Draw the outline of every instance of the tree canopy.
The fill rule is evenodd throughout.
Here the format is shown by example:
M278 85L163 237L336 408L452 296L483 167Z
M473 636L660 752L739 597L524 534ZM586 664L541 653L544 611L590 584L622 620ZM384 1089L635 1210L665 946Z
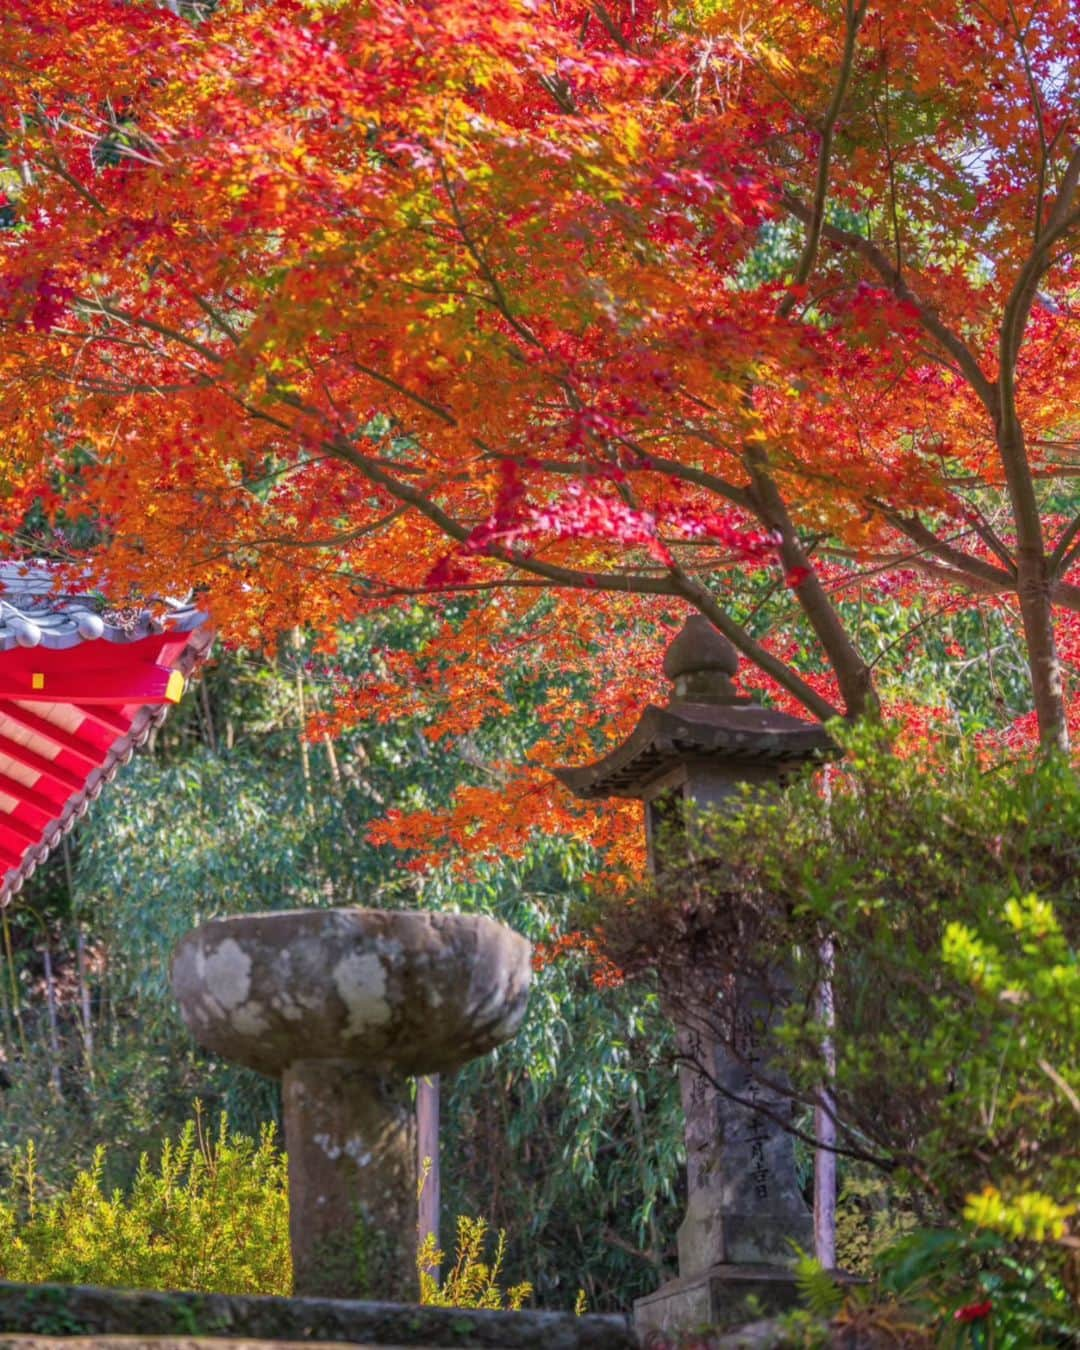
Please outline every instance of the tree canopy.
M32 500L94 515L114 582L201 585L225 633L244 640L301 622L324 632L374 606L466 596L423 657L393 656L341 709L393 711L430 697L443 711L431 734L464 733L506 702L493 671L523 645L550 688L535 765L589 754L639 707L655 678L641 653L688 605L707 615L747 657L746 681L821 718L877 712L877 658L855 616L869 590L929 616L974 606L1023 640L1034 710L1020 729L1064 747L1070 719L1063 675L1080 642L1074 391L1080 17L1065 0L874 4L867 0L693 0L687 5L480 0L364 5L268 0L193 6L87 0L75 21L61 0L11 0L0 19L5 228L0 233L0 408L6 524L17 530ZM535 767L504 789L499 829L529 826L555 808Z

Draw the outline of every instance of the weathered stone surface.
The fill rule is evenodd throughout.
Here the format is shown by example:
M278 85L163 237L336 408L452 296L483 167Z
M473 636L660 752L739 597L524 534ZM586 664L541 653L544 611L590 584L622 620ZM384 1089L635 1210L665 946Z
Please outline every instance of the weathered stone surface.
M415 1120L408 1101L407 1076L449 1071L499 1045L517 1031L526 1010L531 967L531 944L510 929L484 916L344 908L236 916L205 923L177 943L172 962L173 988L190 1031L205 1048L282 1080L289 1170L290 1232L296 1292L304 1295L409 1299L417 1294L415 1259L417 1213Z
M485 916L340 908L234 916L205 923L178 942L172 961L172 984L186 1024L202 1046L270 1076L279 1076L297 1059L351 1060L373 1072L410 1076L451 1070L496 1047L515 1033L526 1011L530 971L530 945L523 937Z
M649 1333L691 1331L703 1328L733 1328L765 1313L782 1312L798 1305L798 1293L793 1275L785 1269L768 1265L739 1265L723 1264L690 1278L681 1278L667 1283L655 1293L634 1303L634 1321L636 1329L647 1345Z
M796 1250L813 1251L813 1218L797 1183L793 1138L777 1123L792 1111L789 1098L765 1085L756 1074L773 1077L767 1066L768 1023L749 990L744 990L732 1037L739 1054L733 1054L704 1030L685 1026L678 1027L681 1054L706 1068L720 1090L688 1063L679 1069L687 1145L688 1209L678 1235L680 1277L690 1278L721 1263L791 1266Z
M370 1076L363 1068L346 1062L305 1060L293 1063L283 1074L284 1125L289 1155L290 1230L295 1290L306 1295L345 1298L378 1296L405 1300L416 1295L416 1130L406 1079Z
M326 1350L332 1343L324 1342L316 1344L309 1342L255 1341L231 1338L226 1342L216 1338L187 1338L132 1336L68 1337L0 1335L0 1350L216 1350L263 1350ZM333 1350L404 1350L404 1347L376 1346L369 1342L363 1345L338 1343Z
M144 1341L159 1336L182 1339L224 1337L230 1350L237 1340L281 1342L330 1343L337 1345L436 1350L457 1346L462 1350L636 1350L638 1342L626 1319L591 1315L578 1318L568 1313L475 1311L349 1300L233 1296L120 1290L81 1286L0 1284L0 1329L9 1335L64 1336L64 1350L72 1350L71 1336L91 1337L133 1335Z

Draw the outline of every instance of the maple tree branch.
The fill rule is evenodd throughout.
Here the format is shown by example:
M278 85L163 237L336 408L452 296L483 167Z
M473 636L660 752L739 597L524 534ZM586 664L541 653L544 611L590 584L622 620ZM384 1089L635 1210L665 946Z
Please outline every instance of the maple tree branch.
M498 276L479 245L473 238L467 226L443 159L439 156L438 161L440 177L458 233L469 255L473 258L482 278L490 288L491 296L496 308L522 340L529 346L543 350L543 345L524 322L513 313L508 297Z
M787 505L771 472L767 456L761 447L746 445L743 456L752 484L749 496L761 521L780 535L782 561L788 575L799 578L794 583L795 596L828 655L850 714L876 713L878 706L871 669L855 646L801 542ZM867 11L867 0L846 0L844 49L831 99L820 128L813 203L804 219L808 231L793 280L794 286L803 286L813 273L824 226L835 128L845 100L852 75L858 35ZM777 310L781 318L788 318L798 298L793 289L781 302Z
M101 300L77 295L73 302L86 313L99 313L131 327L140 328L157 333L169 341L174 341L194 351L215 365L223 365L223 359L211 349L191 338L149 318L133 314Z
M480 593L503 589L534 590L550 590L551 582L541 578L519 578L505 577L482 581L447 582L434 586L396 586L355 574L338 572L334 574L363 585L365 599L386 599L435 595Z
M700 582L673 566L666 577L582 571L554 564L495 545L488 545L483 556L549 580L556 585L585 590L600 590L635 594L680 595L692 602L742 652L823 721L839 715L838 711L785 663L757 643L718 603L710 591ZM328 452L345 460L400 501L407 502L458 543L466 544L473 533L414 485L402 482L339 436L325 443Z
M714 474L652 453L647 449L630 442L630 447L642 462L622 469L625 473L642 472L655 472L706 488L748 511L753 511L753 506L748 491ZM586 461L563 461L499 451L492 449L485 452L487 458L514 463L523 468L532 468L559 475L585 477L606 466L599 463L591 465Z
M860 0L857 5L847 0L844 47L839 70L831 99L819 131L820 137L813 200L804 246L793 277L794 286L803 286L812 274L818 253L827 200L835 127L846 96L854 66L854 57L859 31L866 14L868 0ZM787 318L794 306L798 296L789 292L779 306L780 317Z
M909 559L910 565L923 574L945 584L959 586L975 594L991 596L1009 593L1016 587L1006 585L1005 581L993 581L975 576L968 572L964 572L943 563L935 563L922 556L917 555Z
M856 646L803 545L785 501L771 472L767 454L762 446L743 438L743 462L751 480L750 498L757 518L780 538L780 558L796 599L821 643L845 701L847 716L878 715L880 704L874 687L872 672ZM746 381L741 399L748 414L753 415L752 385Z
M623 35L609 12L601 0L595 0L590 8L592 13L596 16L613 41L620 47L623 52L630 52L632 48Z
M1080 533L1080 515L1077 515L1072 521L1064 532L1049 559L1049 570L1052 577L1056 578L1065 574L1068 570L1077 553L1077 549L1080 545L1073 547L1075 541Z
M997 419L997 394L994 385L986 377L969 347L941 318L934 307L921 299L878 246L866 237L826 221L822 223L822 233L825 238L860 255L886 282L897 298L911 305L918 313L923 326L950 354L987 411ZM781 203L790 214L805 222L811 220L812 210L790 191L786 190L781 193Z
M883 502L871 500L870 504L891 524L919 545L922 549L945 562L960 572L982 581L986 581L1005 590L1014 590L1016 585L1016 571L1009 572L957 548L941 539L915 516L905 516L888 508Z
M432 414L445 424L452 427L457 427L458 421L447 409L435 403L375 369L357 361L353 357L352 364L356 371L399 394Z
M95 210L102 214L108 214L105 204L88 188L66 169L59 160L53 161L43 158L40 162L47 171L54 174L71 187L76 194L91 206Z
M708 489L746 510L755 509L748 490L707 471L655 454L631 441L625 442L642 461L644 470L654 470ZM354 359L352 364L356 370L397 393L435 416L447 426L459 427L458 420L451 412L383 373ZM544 459L493 450L477 442L487 458L513 462L524 467L533 464L549 472L564 474L583 471L585 465L566 466L563 461ZM703 432L690 431L711 444L715 442Z
M992 478L988 475L984 477L972 476L962 477L947 477L942 479L944 486L974 489L999 489L1004 486L1004 477ZM1052 464L1031 470L1032 478L1036 480L1045 479L1074 478L1080 477L1080 465Z
M541 86L548 92L561 110L570 115L576 116L578 112L569 86L566 81L554 76L538 72L537 79Z
M1001 405L1001 424L1007 436L1017 424L1015 401L1015 369L1019 350L1041 278L1051 264L1051 251L1060 240L1080 223L1080 211L1071 210L1080 180L1080 146L1071 155L1064 172L1060 191L1045 226L1037 236L1030 255L1018 274L1004 308L999 341L999 386Z
M232 551L246 549L260 549L280 547L291 549L315 550L338 549L369 536L400 518L408 508L405 503L399 503L394 509L375 521L317 539L307 539L293 535L263 536L247 539L238 539L227 542L219 553L205 556L204 561L212 561L229 556Z
M1046 178L1049 165L1049 149L1045 130L1042 100L1035 80L1025 36L1018 18L1013 0L1007 0L1007 9L1016 31L1016 41L1020 54L1033 111L1040 147L1036 203L1033 225L1034 238L1037 242L1041 230L1046 188Z
M82 183L65 167L50 130L48 115L40 99L35 96L39 112L37 124L48 140L53 157L52 162L45 156L39 161L47 171L53 173L63 181L96 211L103 215L108 215L107 207L93 192Z
M853 1143L827 1142L793 1124L790 1113L782 1113L769 1107L757 1097L742 1096L720 1080L694 1056L676 1054L675 1063L691 1067L710 1084L717 1093L733 1103L766 1117L786 1133L805 1142L811 1147L872 1164L888 1173L900 1166L899 1159L869 1152ZM725 1050L734 1058L740 1061L755 1081L794 1102L823 1109L833 1123L848 1139L857 1134L869 1139L872 1144L878 1143L857 1126L849 1124L838 1116L835 1099L830 1096L824 1098L817 1091L809 1094L794 1089L790 1083L759 1071L742 1055L728 1037L721 1037ZM703 1024L707 1032L713 1030L710 1021L706 1018Z
M562 585L585 589L597 589L632 593L675 594L670 581L645 575L586 572L555 565L492 543L485 548L483 555L505 564L528 571ZM328 452L350 464L398 500L408 504L430 520L445 534L459 544L467 544L472 535L472 530L454 518L429 496L410 483L403 482L341 437L324 442Z
M1015 580L1006 580L1003 576L995 580L987 577L980 577L944 564L933 562L921 555L909 555L895 561L906 564L944 584L958 586L979 595L992 596L1017 595L1017 585ZM1080 586L1058 581L1050 585L1049 596L1053 604L1070 612L1080 612ZM888 570L894 565L891 561L888 566L879 570Z
M1001 561L1007 570L1015 574L1016 564L1010 551L976 504L969 502L967 507L971 526L987 546Z
M48 372L55 378L87 392L122 397L132 394L147 394L162 395L174 393L189 393L195 390L215 387L215 381L205 376L195 376L189 382L155 384L131 382L125 379L121 382L111 382L99 376L77 376L67 372L56 370Z
M607 590L633 594L680 595L689 600L746 656L824 722L841 713L781 660L759 644L717 602L707 587L675 566L667 576L578 571L490 544L484 556L563 586L581 590ZM472 533L421 490L395 477L379 462L362 453L341 437L325 442L328 453L348 461L394 497L413 506L459 544L466 544ZM446 422L456 426L456 417L432 406ZM502 458L490 450L487 454Z
M827 654L845 701L847 716L877 715L878 705L871 670L856 647L804 547L781 493L769 470L767 458L758 447L748 446L745 461L752 480L752 496L758 517L766 527L779 535L781 564L790 578L793 592Z
M241 337L237 332L208 300L197 294L193 298L203 312L209 317L211 321L235 346L239 347L241 343Z
M752 512L754 505L749 490L711 473L653 453L644 447L640 452L646 462L644 466L646 471L654 470L675 478L701 486L723 497L735 505Z

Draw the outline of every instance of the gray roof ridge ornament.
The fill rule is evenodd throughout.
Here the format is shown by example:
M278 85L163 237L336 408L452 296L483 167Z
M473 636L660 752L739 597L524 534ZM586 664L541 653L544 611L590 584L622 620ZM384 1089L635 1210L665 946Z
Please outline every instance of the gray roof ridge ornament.
M70 581L62 590L57 588L58 569L44 560L0 561L0 653L17 647L62 650L100 639L114 643L128 643L168 631L180 634L193 632L209 620L192 597L182 598L152 594L127 604L112 601L91 585L89 573L84 573L88 588L81 592Z

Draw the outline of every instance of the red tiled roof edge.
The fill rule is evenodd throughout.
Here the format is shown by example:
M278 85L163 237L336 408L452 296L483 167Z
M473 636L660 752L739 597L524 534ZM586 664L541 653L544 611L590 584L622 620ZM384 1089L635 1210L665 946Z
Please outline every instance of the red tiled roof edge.
M169 704L147 705L138 708L127 731L117 736L99 766L88 768L82 788L74 792L65 800L56 817L42 827L40 841L26 848L18 865L10 867L0 875L0 906L8 904L38 868L62 842L96 799L138 749L146 743L155 727L164 721L168 713ZM174 620L154 629L160 632L162 627L182 638L187 633L187 643L170 664L186 678L192 675L206 658L214 639L214 630L207 616L191 607L169 616Z

